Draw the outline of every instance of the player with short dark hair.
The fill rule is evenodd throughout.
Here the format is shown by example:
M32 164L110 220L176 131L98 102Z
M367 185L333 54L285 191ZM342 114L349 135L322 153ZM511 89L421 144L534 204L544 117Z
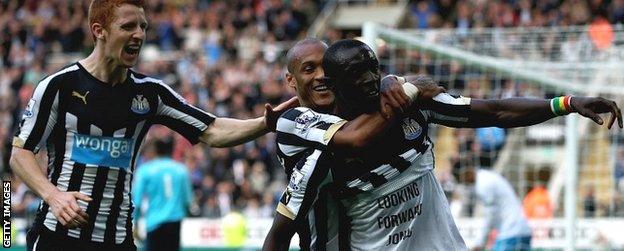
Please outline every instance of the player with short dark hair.
M340 201L339 206L344 212L340 226L349 226L340 232L340 239L348 239L352 250L467 250L454 222L444 193L434 174L433 142L428 137L428 125L432 123L455 127L516 127L537 124L554 117L576 112L603 125L602 119L597 114L610 112L612 116L608 126L609 130L616 119L622 129L622 115L615 102L601 98L572 97L568 96L550 100L540 99L516 98L497 100L473 99L443 93L411 107L395 118L397 122L388 129L373 146L363 151L355 158L347 155L343 164L332 169L337 190L334 194ZM342 40L327 48L323 62L327 84L335 91L341 118L349 119L374 107L374 90L378 83L366 79L376 79L367 68L376 68L376 60L366 55L373 53L364 43L354 40ZM411 77L407 79L389 76L382 80L382 89L385 84L408 81L417 84L436 84L431 78L423 76Z
M300 245L303 250L332 250L349 243L344 242L340 243L338 237L337 212L328 191L333 177L331 170L336 163L334 152L346 152L353 153L372 143L376 135L387 127L386 119L378 109L369 109L371 113L364 113L348 122L331 114L337 112L334 100L334 94L326 84L322 60L327 45L320 40L308 38L298 42L287 53L288 70L286 77L289 86L295 88L302 107L290 109L281 116L277 124L277 133L278 155L290 181L278 205L273 225L266 238L263 250L288 250L291 238L297 230L300 238ZM411 99L431 98L444 89L436 86L422 86L422 93L418 95L417 87L411 86L414 92L409 97L401 91L400 84L386 90L382 90L383 98L379 98L380 89L370 89L374 94L373 102L378 106L388 104L389 107L400 109L409 105ZM366 80L379 82L379 77Z
M44 201L40 207L33 227L27 237L27 250L135 250L132 235L132 218L133 207L130 197L130 185L139 148L151 124L162 124L181 134L192 143L202 142L215 147L227 147L245 142L265 134L274 123L280 110L292 104L292 100L273 110L267 104L265 116L254 119L242 120L216 117L192 106L161 80L149 77L129 69L137 63L148 23L144 11L144 0L92 0L89 9L89 26L95 41L95 47L88 57L66 67L42 80L37 86L24 114L14 140L10 162L14 172ZM47 148L49 158L46 175L38 166L33 155L43 148Z

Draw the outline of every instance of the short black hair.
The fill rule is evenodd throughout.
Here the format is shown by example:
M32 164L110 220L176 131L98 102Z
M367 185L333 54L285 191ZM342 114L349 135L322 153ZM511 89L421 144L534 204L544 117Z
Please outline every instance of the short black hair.
M155 138L152 144L153 144L154 150L157 156L171 156L173 152L173 141L171 138L167 138L163 139Z
M300 46L308 45L313 44L321 44L327 47L327 45L321 40L316 38L312 38L311 37L300 40L296 43L289 49L286 55L286 59L287 67L288 72L293 73L294 69L294 63L295 59L298 54L298 50Z

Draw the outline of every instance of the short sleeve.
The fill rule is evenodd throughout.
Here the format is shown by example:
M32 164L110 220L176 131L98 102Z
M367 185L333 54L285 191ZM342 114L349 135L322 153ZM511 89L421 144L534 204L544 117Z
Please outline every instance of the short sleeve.
M199 142L199 137L217 117L191 105L182 97L164 83L159 82L157 87L158 91L158 108L156 114L155 123L164 125L179 133L192 143L195 144Z
M325 149L331 140L333 136L347 121L333 115L318 113L308 108L303 107L299 107L288 110L278 120L276 129L278 146L285 155L290 156L302 151L307 148Z
M35 89L32 97L29 101L23 113L19 128L13 140L13 146L22 148L29 151L38 152L40 148L44 145L46 141L57 121L59 97L59 88L60 84L55 75L65 72L62 71L46 78L39 83Z
M423 105L424 114L428 122L446 125L451 125L456 127L460 127L463 125L468 123L470 114L470 107L471 99L463 96L454 96L447 93L440 93L431 100L427 102Z
M304 219L313 204L318 198L321 187L330 182L331 178L329 174L329 166L326 161L329 155L319 150L314 150L309 156L305 156L301 160L306 162L300 164L301 168L295 168L292 173L287 187L281 197L276 211L284 216L296 221Z

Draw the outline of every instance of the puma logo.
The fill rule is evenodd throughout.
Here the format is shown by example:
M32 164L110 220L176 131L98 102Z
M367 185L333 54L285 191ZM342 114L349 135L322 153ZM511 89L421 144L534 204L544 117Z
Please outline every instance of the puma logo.
M77 97L83 101L85 105L87 104L86 97L88 95L89 91L88 91L83 95L82 95L75 91L72 92L72 96L73 96Z

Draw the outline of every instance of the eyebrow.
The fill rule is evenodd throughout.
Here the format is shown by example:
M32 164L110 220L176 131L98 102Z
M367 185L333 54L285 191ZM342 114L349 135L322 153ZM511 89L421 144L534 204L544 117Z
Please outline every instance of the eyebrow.
M308 61L301 62L301 66L299 67L304 67L309 65L313 65L317 64L315 62L311 60L306 60Z
M138 24L139 25L145 25L147 27L149 25L147 21L144 20L140 21L130 20L132 21L121 21L119 24L120 27L122 27L126 26L131 25L133 26Z

